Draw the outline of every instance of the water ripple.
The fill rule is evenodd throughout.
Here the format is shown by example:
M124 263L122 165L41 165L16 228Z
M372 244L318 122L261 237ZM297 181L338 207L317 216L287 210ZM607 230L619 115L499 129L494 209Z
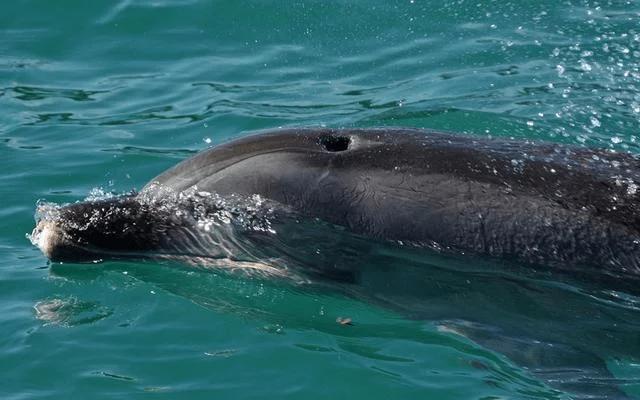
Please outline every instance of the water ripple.
M7 91L11 90L14 94L14 98L25 101L30 101L47 99L52 98L63 98L81 102L84 101L95 101L94 95L110 92L109 91L101 90L90 91L78 89L47 88L27 86L15 86L15 87L3 89Z

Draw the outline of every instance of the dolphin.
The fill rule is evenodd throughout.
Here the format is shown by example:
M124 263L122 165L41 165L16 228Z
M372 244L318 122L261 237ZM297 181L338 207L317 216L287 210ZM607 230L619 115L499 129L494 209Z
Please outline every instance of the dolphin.
M51 261L91 261L100 259L173 255L219 257L222 249L214 247L193 224L198 222L193 213L210 214L224 209L224 200L242 202L255 195L278 213L318 219L364 237L514 261L583 275L591 273L590 279L609 281L640 277L640 225L638 160L627 154L555 144L535 144L414 129L378 129L281 129L244 137L201 152L154 178L136 195L73 204L41 216L33 235L34 241ZM215 200L195 201L199 194L215 196ZM171 207L186 208L185 213L175 213Z

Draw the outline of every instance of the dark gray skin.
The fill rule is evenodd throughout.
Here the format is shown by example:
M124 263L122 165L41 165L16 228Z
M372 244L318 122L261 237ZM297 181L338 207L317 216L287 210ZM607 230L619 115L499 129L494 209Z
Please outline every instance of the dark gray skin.
M345 227L352 233L375 238L489 256L582 273L592 272L594 279L640 275L640 217L635 182L640 182L638 161L629 155L550 144L532 144L411 129L288 129L265 132L214 147L182 162L152 180L142 193L154 190L150 184L159 184L178 193L193 187L223 196L257 194L302 215ZM100 225L92 224L81 232L73 232L65 225L66 240L54 240L42 249L52 261L73 261L164 254L168 243L179 241L178 228L190 222L128 197L96 203L79 203L62 209L63 219L81 220L89 208L98 214L107 206L107 211L99 215ZM198 253L181 255L207 256L205 248ZM50 225L52 231L62 228Z
M625 183L617 185L615 175L640 182L636 160L630 156L552 145L533 145L407 129L371 129L367 130L286 130L248 137L208 150L176 166L152 180L180 191L193 186L220 194L257 194L291 207L302 214L346 227L354 233L377 238L440 246L456 250L566 268L589 266L612 273L640 274L640 217L637 198ZM594 156L610 162L593 160Z
M42 216L34 232L34 241L51 260L80 262L101 259L182 256L193 258L243 257L223 252L196 227L198 214L215 212L220 204L197 203L190 198L179 203L180 215L162 201L167 194L159 188L169 189L173 195L193 189L215 193L222 197L259 195L276 208L272 219L284 221L277 235L252 231L235 239L236 248L263 249L264 253L252 254L251 260L274 256L294 248L314 249L317 242L330 235L320 254L298 254L310 276L361 284L358 295L377 301L375 294L387 290L382 304L408 292L404 279L398 292L391 289L389 276L381 276L378 287L371 285L372 278L364 276L361 281L352 273L367 264L359 257L372 237L379 241L397 242L454 253L469 253L536 269L543 268L581 277L597 285L637 292L640 269L640 215L635 184L640 181L638 161L630 155L554 144L536 144L434 132L425 130L388 128L382 129L291 129L270 131L232 141L197 154L154 178L139 194L113 199L72 204L59 209L54 216ZM564 332L525 326L525 322L503 327L502 333L471 326L454 326L457 331L531 369L559 371L558 375L539 373L546 379L571 392L603 398L626 398L614 385L605 384L609 372L601 359ZM449 309L432 298L421 304L388 305L418 317L441 320L440 311ZM582 366L605 380L604 384L563 382L562 371ZM306 219L344 228L335 230L314 226L314 230L288 222ZM473 315L465 315L464 303L456 308L463 320L474 321ZM433 293L437 288L414 288L415 292ZM341 240L339 235L352 235L355 240ZM547 343L555 343L554 351L549 353ZM252 244L243 247L244 238ZM524 336L533 340L517 341ZM349 249L340 248L349 241Z

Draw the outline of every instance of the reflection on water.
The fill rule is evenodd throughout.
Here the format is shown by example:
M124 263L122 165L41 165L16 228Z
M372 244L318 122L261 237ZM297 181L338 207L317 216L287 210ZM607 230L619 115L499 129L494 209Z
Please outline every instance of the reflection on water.
M64 299L54 298L37 302L34 306L35 314L36 318L41 321L46 325L55 325L67 327L93 323L110 316L113 312L109 308L93 302L87 302L81 301L75 298L70 298Z

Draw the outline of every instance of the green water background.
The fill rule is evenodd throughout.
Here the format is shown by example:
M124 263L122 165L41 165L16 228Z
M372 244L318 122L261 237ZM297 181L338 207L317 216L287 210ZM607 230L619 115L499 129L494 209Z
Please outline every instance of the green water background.
M288 286L149 264L112 263L102 266L49 270L47 261L24 237L32 229L35 201L71 202L81 199L94 189L119 192L142 187L148 179L196 151L257 129L285 126L413 126L487 135L582 144L640 153L637 140L640 117L640 3L633 1L361 1L244 2L159 0L147 2L127 1L4 2L0 10L0 365L0 397L7 399L62 398L413 398L566 398L500 355L424 321L410 319L386 309L328 292L309 292ZM629 393L640 395L638 360L609 359L609 365ZM631 323L640 325L637 300L613 306ZM340 315L354 318L354 327L335 324ZM590 296L583 296L584 308L591 309Z

